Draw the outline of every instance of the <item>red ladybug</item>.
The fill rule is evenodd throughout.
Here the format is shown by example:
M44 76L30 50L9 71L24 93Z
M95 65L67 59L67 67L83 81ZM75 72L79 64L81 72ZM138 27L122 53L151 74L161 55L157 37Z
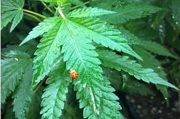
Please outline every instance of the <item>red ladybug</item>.
M69 73L71 78L73 79L77 79L78 77L78 73L74 70L70 70L70 72Z

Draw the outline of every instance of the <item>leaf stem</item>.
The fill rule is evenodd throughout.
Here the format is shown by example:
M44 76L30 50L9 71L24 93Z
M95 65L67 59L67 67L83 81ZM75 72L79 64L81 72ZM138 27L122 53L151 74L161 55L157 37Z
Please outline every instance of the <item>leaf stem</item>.
M44 19L47 18L47 17L43 15L36 12L35 12L25 9L22 10L26 13L27 13L40 17Z
M66 18L63 13L61 8L59 6L57 9L60 15L63 19L67 19Z
M26 15L31 17L37 21L40 22L41 20L35 16L31 14L27 13L23 13Z
M42 80L44 81L40 81L42 82L37 86L33 92L35 94L39 89L44 82L46 80Z

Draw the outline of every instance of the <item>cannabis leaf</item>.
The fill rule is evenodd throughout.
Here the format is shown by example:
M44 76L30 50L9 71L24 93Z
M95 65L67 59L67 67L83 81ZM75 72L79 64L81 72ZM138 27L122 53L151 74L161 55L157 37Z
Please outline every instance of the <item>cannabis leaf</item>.
M29 55L23 52L11 51L10 52L3 54L3 58L4 57L1 61L2 67L2 78L1 82L2 90L1 99L1 103L4 103L6 99L11 93L11 92L15 90L15 88L18 84L20 80L22 80L23 73L24 73L26 68L29 64L31 62L30 57Z
M21 82L19 82L19 84L15 91L15 94L13 95L14 99L13 103L14 107L13 105L13 110L15 113L16 118L19 119L26 119L26 114L28 110L31 99L32 94L31 90L30 86L31 87L33 73L32 70L32 61L31 61L25 70L24 74L23 74Z
M55 18L50 18L46 19L36 27L30 33L21 44L22 44L45 33L46 32L47 32L43 37L40 42L38 46L38 50L35 53L36 56L34 60L34 64L33 69L35 69L34 73L33 84L34 87L43 79L45 75L47 75L50 70L51 69L54 62L57 58L59 56L58 54L60 50L61 40L63 37L64 32L71 32L66 27L64 22L62 22L60 17L53 17ZM80 39L83 39L85 37L92 39L97 43L109 48L114 49L118 51L122 51L131 55L139 59L141 59L139 55L134 52L126 42L126 41L122 36L119 31L115 29L111 26L107 27L105 22L102 22L97 19L87 18L88 19L75 18L77 19L71 18L71 21L68 23L74 26L79 28L79 33L75 33L78 34L84 32L85 32L84 36L80 36ZM100 11L99 15L104 13ZM104 27L99 27L102 26Z
M148 83L150 82L154 84L158 84L162 85L176 89L177 89L176 87L165 80L158 76L158 74L154 72L155 71L149 68L144 68L139 64L137 63L133 60L129 59L129 57L125 56L119 56L114 53L113 52L104 50L104 51L99 50L98 52L103 65L107 67L114 68L119 71L122 70L123 70L131 75L133 75L135 78L143 80L143 81Z
M95 47L92 45L92 41L93 41L106 47L127 53L139 59L141 59L130 47L120 33L120 32L111 26L109 26L104 22L102 22L97 19L89 18L85 19L79 18L68 18L62 19L57 17L53 17L54 21L51 22L52 26L47 28L49 30L39 30L34 37L31 32L25 40L24 43L40 35L44 34L43 38L39 42L38 49L35 53L34 63L33 70L34 68L33 84L34 88L53 68L52 68L56 61L59 60L60 55L63 54L63 59L66 63L66 70L75 69L79 74L80 83L75 83L75 87L78 91L77 93L77 97L80 101L80 107L85 109L84 110L83 114L85 118L89 117L90 118L102 117L103 118L115 118L119 117L123 118L119 111L121 109L120 106L116 100L119 100L112 92L115 90L109 85L109 81L102 76L101 77L102 70L100 66L100 62L95 51ZM61 81L55 81L53 82L49 82L50 85L47 89L43 96L44 100L41 105L45 106L41 112L43 114L43 118L52 117L58 118L61 114L56 113L57 109L62 110L64 108L62 106L56 109L54 103L50 107L46 106L48 101L47 100L54 99L54 102L58 101L64 103L62 102L66 100L60 100L54 97L49 97L50 99L46 97L49 93L48 89L49 90L54 90L56 89L55 93L59 93L57 87L52 87L61 85ZM45 21L39 24L40 28L44 29L42 24L46 22ZM101 10L97 13L98 15L103 14ZM56 79L57 77L53 76L52 81ZM35 27L33 31L35 33L36 29ZM51 109L54 108L55 112ZM101 80L101 84L99 83Z
M1 4L1 10L2 18L1 31L2 29L2 28L6 26L8 23L12 21L12 24L10 30L11 31L16 27L21 20L23 16L23 11L22 9L24 5L24 0L3 0Z
M59 64L57 69L53 71L49 78L47 82L48 86L46 87L42 96L43 100L42 100L41 104L43 108L40 113L42 114L42 119L59 119L62 113L62 109L64 109L64 101L66 101L66 94L68 91L68 86L71 81L70 76L69 78L68 73L65 69L65 63L60 62L62 63L60 64ZM52 103L49 103L50 102Z

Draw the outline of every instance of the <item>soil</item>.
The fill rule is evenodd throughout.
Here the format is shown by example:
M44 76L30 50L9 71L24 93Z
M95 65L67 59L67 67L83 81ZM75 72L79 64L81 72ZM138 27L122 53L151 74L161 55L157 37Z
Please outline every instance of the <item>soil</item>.
M130 114L127 114L132 116L126 118L129 119L180 119L180 99L177 92L170 91L169 94L169 106L167 106L167 105L161 94L157 94L156 96L133 96L127 95L125 96L126 104L127 105L129 109L128 108Z

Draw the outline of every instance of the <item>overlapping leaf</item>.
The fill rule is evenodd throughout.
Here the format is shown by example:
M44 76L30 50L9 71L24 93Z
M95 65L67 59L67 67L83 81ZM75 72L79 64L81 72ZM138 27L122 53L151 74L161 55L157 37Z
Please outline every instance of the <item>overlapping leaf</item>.
M137 80L133 80L133 78L127 74L123 73L125 72L120 72L110 68L104 67L103 68L104 74L110 81L113 86L116 90L117 91L119 90L126 93L134 95L141 95L145 96L150 95L155 95L153 91L146 85L148 84L145 84Z
M122 28L118 29L123 33L125 38L128 40L128 44L141 46L142 47L147 50L153 53L164 56L168 56L171 57L176 58L173 54L168 51L165 47L160 44L156 42L145 40L143 40L139 38L133 34L126 30Z
M66 32L72 32L67 30L69 29L65 29L65 23L61 23L61 19L58 17L53 17L55 18L50 18L41 23L36 27L33 30L25 39L21 44L22 44L28 41L41 35L46 32L47 32L43 37L40 44L38 45L38 49L35 53L36 56L34 60L34 64L33 69L35 69L34 76L33 81L34 79L34 86L35 86L43 79L45 75L47 75L54 62L58 56L58 54L60 50L60 43L61 39L64 39L60 36L63 34L66 34ZM71 19L72 21L71 22L79 28L80 32L75 34L78 34L84 32L85 32L85 36L80 36L79 39L83 39L85 37L89 39L93 39L96 42L106 47L117 50L118 51L122 51L138 58L141 59L130 47L125 41L125 40L118 31L110 26L106 26L105 22L100 22L99 20L93 19L89 19L82 20L81 18L79 19ZM103 28L98 28L103 25ZM50 24L49 27L47 27L49 23ZM101 12L98 14L102 14ZM82 41L78 42L81 43L81 42Z
M12 24L10 30L11 31L16 27L21 20L23 16L23 12L22 9L24 5L24 0L2 0L1 7L2 20L1 29L7 25L8 23L12 21Z
M131 75L133 75L135 78L143 80L145 82L150 83L150 82L154 84L158 84L162 85L176 89L178 89L175 86L163 79L156 73L152 69L148 68L144 68L139 64L137 63L133 60L129 59L129 57L123 56L119 56L112 52L108 51L103 51L99 50L99 52L100 58L103 63L103 65L111 68L115 68L117 70L123 70Z
M66 94L68 91L68 86L71 80L68 75L68 73L65 69L65 63L60 62L62 63L59 66L58 64L58 69L54 70L52 74L50 74L50 76L47 82L48 86L44 91L45 91L42 96L43 99L41 104L43 108L40 113L42 114L42 119L59 119L62 113L62 109L64 109L64 101L66 101Z
M61 18L59 17L54 17L52 18L48 18L46 19L33 29L21 44L23 44L37 37L46 33L42 39L41 38L41 43L38 44L38 49L35 53L36 57L34 59L34 64L33 69L35 69L33 79L33 86L35 87L48 73L52 67L53 64L59 55L58 54L58 53L60 49L59 41L60 35L58 31L59 31L60 24Z
M19 119L26 119L26 114L28 110L31 99L32 93L30 86L31 87L33 73L32 70L32 61L31 61L25 70L25 72L22 77L22 79L17 88L14 95L13 94L14 99L13 103L14 107L13 105L13 110L15 113L16 118Z
M4 103L7 97L8 96L10 95L13 90L14 92L15 87L17 86L19 82L22 78L26 68L31 61L29 55L25 53L21 52L11 51L10 52L2 56L6 57L1 60L2 65L3 69L2 67L2 74L1 72L2 77L1 84L2 87L1 102Z
M177 57L175 56L166 49L165 47L158 43L157 42L149 41L142 40L141 42L143 42L139 45L151 52L159 55L172 57L175 58Z

